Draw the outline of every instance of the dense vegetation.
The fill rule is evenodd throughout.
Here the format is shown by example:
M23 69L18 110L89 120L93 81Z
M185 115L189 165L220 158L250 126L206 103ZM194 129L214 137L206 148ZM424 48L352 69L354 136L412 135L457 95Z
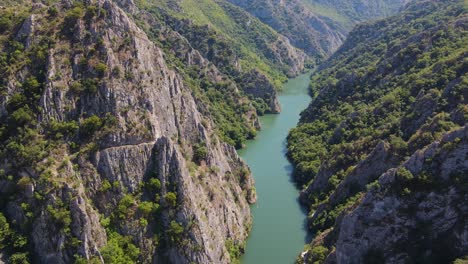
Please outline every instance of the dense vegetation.
M328 16L342 23L346 28L356 23L389 16L395 13L408 1L402 0L397 0L393 1L385 0L370 1L360 0L303 0L303 2L310 5L313 10L315 10L322 15Z
M466 7L462 1L421 1L409 5L402 14L380 21L358 25L350 34L346 43L312 76L311 91L315 98L307 110L303 112L299 126L291 131L288 140L288 154L296 168L295 175L299 184L303 185L302 199L310 208L309 224L313 231L323 231L333 226L337 217L348 208L353 207L374 180L389 168L397 166L416 151L439 139L446 133L466 124L468 113L466 94L468 85L466 58L468 50L466 46L468 39L466 20ZM373 151L387 151L386 161L366 179L366 183L346 181L359 163L373 157ZM402 188L402 193L411 191ZM340 193L335 192L339 186Z
M301 52L289 46L293 51L277 50L288 48L282 37L273 30L241 9L227 2L209 0L199 1L185 0L178 3L170 1L155 2L151 1L139 1L138 6L142 9L138 16L142 27L152 38L171 57L168 61L180 72L184 74L185 78L199 100L200 106L205 115L209 116L215 121L216 129L223 140L240 149L246 140L254 137L258 128L255 122L256 116L272 111L269 106L271 99L255 97L243 92L244 88L254 85L246 81L256 78L247 78L254 72L266 77L267 83L279 90L286 78L299 72L290 71L295 64L304 62L289 61L287 52L297 52L300 56L304 56ZM189 52L192 47L217 68L219 78L212 78L213 70L211 65L197 64L187 58L184 52ZM184 40L174 36L174 31L181 35Z
M89 1L43 1L39 3L0 0L0 119L0 259L13 263L29 263L38 258L37 251L41 246L60 245L54 251L65 252L63 258L72 263L122 263L151 262L154 252L164 252L169 249L186 247L191 243L187 232L196 222L183 223L177 221L183 199L175 179L171 178L162 183L158 178L155 165L142 175L142 183L131 189L119 180L102 178L96 164L92 164L98 152L109 147L109 136L121 128L119 114L125 116L134 109L124 108L117 115L113 109L103 109L99 101L103 90L115 80L137 85L136 79L145 72L134 73L131 67L109 66L109 46L118 44L119 55L135 52L131 32L118 39L107 40L96 32L112 24L110 11ZM241 88L245 85L243 77L256 68L272 86L280 87L290 73L289 65L277 61L283 54L273 54L274 43L282 37L257 20L253 20L250 28L246 28L243 20L252 18L239 8L225 3L214 13L206 6L201 6L211 20L221 23L231 23L230 27L206 22L190 15L184 16L165 6L159 8L140 1L141 16L135 19L164 54L165 63L177 74L196 100L198 110L203 116L200 121L205 128L213 127L223 141L240 148L247 138L253 138L257 128L257 115L269 111L265 101L245 94ZM99 253L86 257L78 250L87 242L76 231L76 209L73 204L80 200L85 211L97 211L95 222L85 224L99 226L102 233L95 234ZM206 164L209 152L205 141L194 142L190 146L175 136L173 140L185 148L184 156L190 174ZM131 130L125 132L143 141L150 140L151 133L145 113L139 113L139 123L130 124ZM60 109L43 109L49 105L43 101L48 92L59 94L66 105ZM233 237L226 246L232 258L238 258L243 245ZM246 182L248 171L233 172L233 177ZM205 168L208 173L217 174L218 167ZM53 224L51 229L41 233L41 227ZM131 64L134 58L118 58ZM37 241L39 234L45 242L39 246ZM194 54L194 61L189 62L187 54ZM51 74L57 64L63 67ZM184 7L193 12L198 12L196 8ZM218 10L224 16L217 19ZM57 110L57 115L47 115ZM197 51L202 59L197 60ZM218 141L213 133L213 141ZM28 35L31 30L35 36Z
M309 0L294 0L284 1L262 0L227 0L230 2L244 9L288 38L293 45L303 50L317 62L321 62L329 57L339 46L344 40L347 34L357 23L373 19L385 17L397 12L400 7L404 4L405 0L392 1L388 0L369 1L363 0L339 0L335 1Z

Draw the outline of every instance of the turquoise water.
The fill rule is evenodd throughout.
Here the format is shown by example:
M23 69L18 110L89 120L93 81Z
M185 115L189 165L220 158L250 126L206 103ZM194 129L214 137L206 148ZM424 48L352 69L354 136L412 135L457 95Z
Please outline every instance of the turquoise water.
M251 210L253 217L253 227L247 243L245 254L240 261L244 264L284 264L293 263L307 240L307 232L304 225L306 216L298 202L298 191L291 179L292 167L286 157L286 138L290 129L296 126L300 112L306 108L310 101L308 94L309 74L304 74L287 82L279 98L283 111L277 115L267 115L261 118L262 129L256 139L248 142L246 148L239 151L239 155L247 162L251 169L255 180L258 198L257 203L252 206Z

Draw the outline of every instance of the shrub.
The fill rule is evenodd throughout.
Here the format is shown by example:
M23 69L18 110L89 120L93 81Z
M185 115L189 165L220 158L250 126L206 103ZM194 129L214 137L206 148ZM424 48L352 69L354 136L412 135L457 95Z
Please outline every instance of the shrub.
M316 246L312 248L311 253L312 262L315 263L322 263L325 259L326 258L328 253L328 249L326 247L322 246Z
M408 182L414 179L414 177L412 173L404 167L400 167L397 171L397 175L398 179L404 182Z
M16 93L11 96L7 103L7 110L10 112L17 110L27 104L27 99L25 95L21 93Z
M14 253L9 259L9 263L12 264L27 264L31 263L29 261L28 253Z
M12 23L11 19L6 16L2 16L1 18L0 16L0 33L2 33L8 31L12 27Z
M81 84L82 88L81 89L89 93L96 93L98 89L98 85L99 83L97 79L93 78L88 78L81 80Z
M151 178L148 183L148 187L152 190L155 191L159 191L161 188L161 183L159 179L155 178Z
M180 241L182 233L183 235L184 230L183 226L174 220L170 222L170 225L168 231L167 231L169 235L171 242L175 243Z
M48 12L48 15L52 17L56 17L58 13L58 9L54 6L53 6L49 8L47 12Z
M117 209L118 217L122 219L125 219L129 212L128 213L129 208L135 204L135 201L133 197L129 194L127 194L120 200Z
M74 8L68 11L65 16L63 26L63 31L65 35L71 36L78 21L83 15L84 11L81 7L74 7Z
M99 63L95 66L95 70L97 74L101 77L106 73L107 69L107 65L101 62Z
M0 214L0 249L4 248L8 239L10 238L11 232L9 224L7 221L7 220L1 212Z
M76 94L78 94L84 90L83 86L80 81L75 81L70 84L70 91Z
M177 197L176 193L172 192L168 192L165 196L165 198L164 196L166 202L169 206L174 207L177 205Z
M70 231L70 227L69 227L72 221L70 211L63 207L64 206L59 206L56 208L51 205L47 205L47 211L48 211L53 221L56 223L59 228L63 230L67 233Z
M106 192L111 189L112 189L112 185L106 178L102 183L102 185L100 191L102 192Z
M97 15L97 10L98 10L96 6L92 5L91 5L86 8L85 18L86 20L90 20L91 19Z
M102 120L97 116L95 115L92 116L83 120L80 125L80 133L86 136L91 136L101 128L103 124Z
M123 236L115 232L111 232L108 236L108 242L106 246L100 250L105 263L110 264L130 264L137 263L138 257L141 251L131 242L131 237L127 236Z
M15 127L21 127L26 125L30 123L34 120L34 118L33 114L27 105L26 107L21 108L12 113L10 117L10 124L14 126Z
M143 202L138 205L138 209L143 216L146 217L150 216L153 213L158 209L159 205L153 203L148 201L144 201L146 202Z
M74 121L66 122L60 122L53 120L52 120L49 125L50 134L54 135L56 138L60 138L62 136L71 136L75 134L78 130L79 128L78 124Z
M201 161L206 159L208 154L208 150L204 144L200 143L193 146L193 161L197 163L198 164L200 164Z

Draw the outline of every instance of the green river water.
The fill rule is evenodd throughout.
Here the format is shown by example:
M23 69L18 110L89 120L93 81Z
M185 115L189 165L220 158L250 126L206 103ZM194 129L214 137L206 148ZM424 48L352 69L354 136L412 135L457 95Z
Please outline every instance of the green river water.
M286 157L286 138L290 129L296 126L300 112L306 108L310 101L308 94L309 74L304 74L286 83L279 97L283 112L277 115L268 115L261 117L262 130L258 134L256 139L248 142L246 148L239 151L239 155L247 162L251 169L255 180L258 198L257 203L252 206L251 210L253 217L253 227L247 243L245 254L241 260L241 264L289 264L294 262L307 240L307 232L304 225L306 216L298 202L298 192L291 178L292 166Z

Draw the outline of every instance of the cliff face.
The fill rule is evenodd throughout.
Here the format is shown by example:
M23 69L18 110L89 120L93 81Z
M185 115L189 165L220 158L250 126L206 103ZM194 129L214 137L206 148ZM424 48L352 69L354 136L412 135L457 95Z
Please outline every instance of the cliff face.
M340 47L347 35L354 25L360 22L381 18L394 14L407 2L407 0L395 1L379 0L381 1L345 0L332 1L310 0L306 1L294 0L290 1L276 0L227 0L230 2L244 9L288 38L294 46L304 51L317 61L321 61L327 58Z
M440 140L415 153L404 163L399 167L390 170L380 176L378 182L363 198L356 209L345 215L339 224L339 231L335 250L329 258L331 262L335 261L339 263L361 263L365 260L385 261L389 263L399 263L416 259L426 262L439 263L446 263L453 261L454 257L465 256L468 252L468 224L465 220L468 216L466 174L468 170L468 128L465 127L447 134ZM399 191L405 186L404 192Z
M243 8L256 17L287 37L294 46L303 50L309 55L319 60L328 56L339 47L345 38L346 30L343 26L328 17L323 17L301 1L279 1L263 0L257 1L235 0L228 0L232 3Z
M219 140L211 117L204 114L200 99L179 70L168 67L167 57L117 4L108 0L84 3L64 1L49 7L41 4L26 5L20 9L28 17L20 26L10 29L12 42L3 43L5 51L24 49L14 57L9 57L9 65L2 74L2 92L0 98L2 126L1 177L0 181L1 211L8 223L8 232L2 233L2 258L33 258L42 263L66 263L86 260L118 264L123 261L195 263L229 263L235 255L229 254L232 250L241 248L250 228L249 204L255 201L253 182L246 166L237 155L233 147ZM15 243L19 236L25 243Z
M380 21L358 25L350 34L346 42L313 76L311 85L315 98L302 114L299 126L290 133L288 140L288 155L296 166L295 175L298 182L304 185L300 200L310 208L308 219L309 228L318 234L299 258L299 262L356 263L394 263L423 261L448 262L466 255L465 223L467 208L462 205L466 199L466 177L461 176L467 174L466 135L467 103L466 98L466 70L463 62L466 56L466 14L462 1L418 1L408 5L402 13ZM454 239L454 244L441 242Z

